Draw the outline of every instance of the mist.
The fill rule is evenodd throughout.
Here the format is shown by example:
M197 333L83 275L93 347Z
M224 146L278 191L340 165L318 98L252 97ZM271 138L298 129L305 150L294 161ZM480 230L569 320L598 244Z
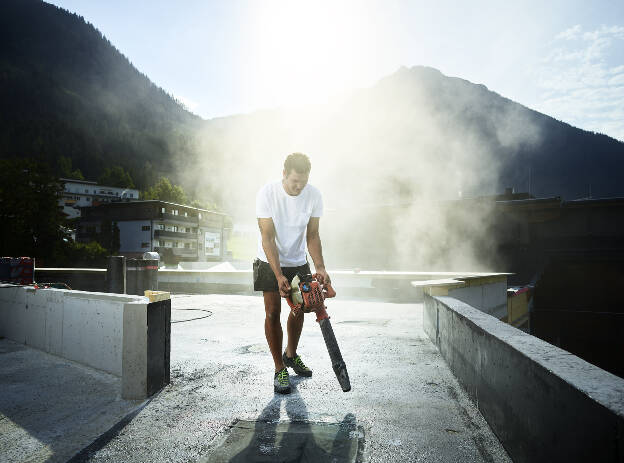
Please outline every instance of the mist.
M234 224L251 230L255 225L255 194L262 185L281 178L284 158L292 152L304 152L313 163L309 182L321 189L326 212L321 220L321 235L327 268L350 268L425 271L500 271L492 235L494 202L475 198L501 192L500 172L509 158L539 142L541 133L524 108L489 91L485 87L445 76L430 67L401 68L369 89L361 89L327 104L275 109L207 121L201 133L197 156L180 175L201 194L217 198L223 209L232 216Z

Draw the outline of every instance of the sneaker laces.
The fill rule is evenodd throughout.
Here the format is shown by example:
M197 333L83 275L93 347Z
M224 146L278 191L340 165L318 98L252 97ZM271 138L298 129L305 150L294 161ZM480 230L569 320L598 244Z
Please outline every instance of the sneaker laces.
M277 378L280 385L288 385L289 380L289 376L287 370L285 369L281 369L277 374Z
M301 358L298 354L293 360L294 363L301 368L305 370L308 370L308 368L301 359Z

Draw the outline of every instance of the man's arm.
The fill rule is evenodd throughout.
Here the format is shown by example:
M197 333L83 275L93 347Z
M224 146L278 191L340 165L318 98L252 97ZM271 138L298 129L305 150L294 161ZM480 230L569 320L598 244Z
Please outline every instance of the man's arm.
M287 278L282 273L279 259L279 255L275 241L276 234L274 224L272 218L257 218L261 236L263 249L270 265L274 273L278 283L278 288L281 296L286 297L290 291L290 285Z
M319 225L320 217L311 217L308 223L306 235L308 250L313 261L316 273L319 275L320 284L330 283L331 281L326 271L322 251L322 246L319 231Z

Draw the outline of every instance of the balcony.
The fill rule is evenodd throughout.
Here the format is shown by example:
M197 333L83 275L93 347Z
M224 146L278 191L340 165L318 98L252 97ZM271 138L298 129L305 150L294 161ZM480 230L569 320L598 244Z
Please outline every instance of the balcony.
M183 239L190 239L197 240L198 235L195 233L178 232L156 229L154 232L154 238L166 238L164 237Z
M160 212L158 216L160 219L170 221L175 221L180 222L197 224L198 223L198 219L199 218L195 217L180 215L176 215L168 213L164 213Z

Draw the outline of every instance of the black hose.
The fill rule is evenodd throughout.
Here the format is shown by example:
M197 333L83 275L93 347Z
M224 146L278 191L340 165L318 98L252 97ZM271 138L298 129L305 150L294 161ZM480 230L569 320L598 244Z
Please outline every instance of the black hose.
M212 316L212 312L210 310L202 309L180 309L176 308L171 310L191 310L207 312L208 314L204 316L189 319L183 320L181 320L171 321L172 325L174 323L188 322L191 321L200 320Z

